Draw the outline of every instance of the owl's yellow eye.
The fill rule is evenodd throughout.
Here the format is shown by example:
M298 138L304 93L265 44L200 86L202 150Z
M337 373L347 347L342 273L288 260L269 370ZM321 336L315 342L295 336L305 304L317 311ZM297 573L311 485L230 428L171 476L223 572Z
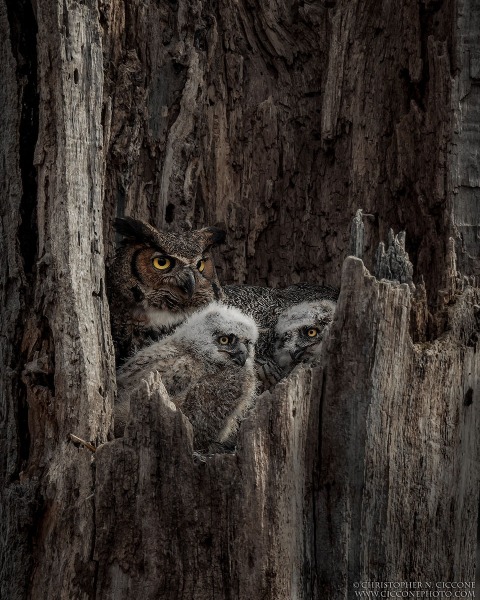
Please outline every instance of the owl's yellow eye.
M205 262L207 262L203 259L199 261L198 260L197 267L198 270L201 274L204 270L205 268Z
M218 338L218 342L222 345L227 345L229 342L229 338L226 336L221 336Z
M318 333L318 330L315 328L310 328L309 330L308 328L307 335L310 337L316 337Z
M164 271L165 270L169 269L171 265L171 260L165 257L155 257L153 260L153 265L155 269Z

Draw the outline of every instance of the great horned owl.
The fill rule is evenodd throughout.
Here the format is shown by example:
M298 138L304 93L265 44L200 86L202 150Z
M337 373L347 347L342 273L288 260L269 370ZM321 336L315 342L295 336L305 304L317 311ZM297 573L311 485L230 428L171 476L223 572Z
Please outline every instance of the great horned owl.
M212 227L181 233L166 233L158 231L145 222L127 217L116 220L115 227L124 239L108 272L108 281L112 334L116 350L117 363L145 344L170 332L196 310L222 296L210 250L214 245L224 242L225 234L222 230Z
M256 362L257 374L263 389L268 389L284 376L284 372L275 359L275 348L276 336L275 329L279 316L290 307L298 305L304 302L316 302L326 300L336 302L338 295L338 290L329 286L322 286L317 284L299 283L282 289L243 285L228 285L223 287L224 302L228 305L240 308L254 319L258 326L260 333L256 348Z
M170 335L142 349L120 367L117 373L118 397L115 407L115 436L121 436L129 413L131 392L153 371L158 371L173 403L190 419L194 431L194 445L196 452L229 447L233 444L238 422L253 401L256 382L254 364L254 347L258 334L257 327L252 319L238 310L213 302L207 307L193 314Z
M336 306L335 302L326 299L312 302L304 302L290 307L279 316L275 329L275 340L274 359L285 375L289 373L295 365L301 362L308 363L313 363L319 356L324 338L332 321Z

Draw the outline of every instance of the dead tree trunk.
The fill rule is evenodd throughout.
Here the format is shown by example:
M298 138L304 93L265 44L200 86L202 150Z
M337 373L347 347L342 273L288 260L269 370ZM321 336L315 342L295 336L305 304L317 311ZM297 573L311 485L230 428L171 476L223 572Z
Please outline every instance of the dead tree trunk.
M7 599L272 599L355 598L356 584L367 581L473 581L478 506L479 340L479 171L475 158L478 148L480 10L473 0L365 3L343 0L335 2L249 2L123 0L1 0L0 175L0 289L2 305L0 327L1 597ZM113 217L125 214L145 218L160 228L177 231L185 225L225 224L229 242L217 255L220 280L279 286L304 280L341 286L339 305L320 367L301 370L259 399L254 414L243 423L236 455L216 456L205 464L193 464L190 423L150 382L138 397L138 407L123 439L111 440L115 376L104 275L114 248ZM406 231L414 285L376 280L358 258L350 258L350 221L360 207L365 210L362 259L372 273L378 243L387 239L389 228ZM70 433L92 442L97 452L73 445Z

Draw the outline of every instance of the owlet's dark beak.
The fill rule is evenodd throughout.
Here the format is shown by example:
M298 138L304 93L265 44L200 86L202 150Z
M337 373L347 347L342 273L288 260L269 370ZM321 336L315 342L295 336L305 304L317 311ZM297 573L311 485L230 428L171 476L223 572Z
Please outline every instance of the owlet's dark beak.
M292 360L296 361L300 359L303 355L306 349L307 348L297 348L293 350L290 350L290 352L289 352L292 359Z
M243 367L245 364L248 357L248 351L246 346L242 343L241 343L239 344L238 345L238 349L231 353L233 363L238 364L238 365Z

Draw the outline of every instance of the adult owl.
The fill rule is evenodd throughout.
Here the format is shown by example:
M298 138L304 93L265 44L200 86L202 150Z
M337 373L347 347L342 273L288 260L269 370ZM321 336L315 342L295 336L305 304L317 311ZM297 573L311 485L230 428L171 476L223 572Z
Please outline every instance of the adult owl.
M275 329L275 341L274 358L277 365L281 368L284 375L288 374L296 364L301 362L313 364L319 357L323 342L331 324L337 303L331 300L324 299L317 301L303 302L292 306L280 314Z
M193 314L170 335L141 349L121 366L117 372L118 398L114 408L115 422L115 436L121 436L128 418L132 393L151 372L158 371L172 401L191 421L194 433L194 447L197 452L211 452L233 448L238 423L254 399L256 382L254 363L254 346L259 332L253 320L238 310L213 302L207 307Z
M116 350L117 365L139 348L171 331L195 311L222 296L210 250L225 239L225 231L212 227L180 233L162 233L144 221L127 217L116 220L115 225L117 231L123 236L123 240L108 271L108 284L112 334Z

